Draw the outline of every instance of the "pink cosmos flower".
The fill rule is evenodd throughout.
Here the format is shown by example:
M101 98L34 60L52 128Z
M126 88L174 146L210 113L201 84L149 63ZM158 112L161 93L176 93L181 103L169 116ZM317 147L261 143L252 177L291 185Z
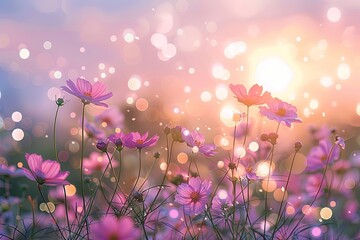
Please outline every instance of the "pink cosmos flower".
M304 185L307 196L308 196L311 198L315 196L320 186L322 175L321 173L318 173L307 176L306 181ZM322 196L323 195L323 191L320 191L318 195L318 197ZM324 182L322 186L324 189L325 185Z
M70 184L66 179L69 174L69 171L61 172L60 169L60 165L57 161L47 160L43 161L43 159L41 155L34 154L30 154L26 153L25 157L30 169L22 168L26 177L31 180L36 181L38 184L43 185L41 184L52 186Z
M111 142L115 145L118 150L120 150L124 147L127 147L132 146L133 143L132 142L133 135L131 133L127 134L120 132L121 133L116 133L109 136L108 139Z
M307 157L307 166L308 170L312 171L316 171L320 170L324 168L328 158L329 158L328 163L331 163L339 157L340 153L340 147L337 145L335 145L332 151L331 156L329 156L331 148L332 148L332 143L328 140L321 140L317 146L313 147L310 151L309 155Z
M256 180L260 178L256 175L257 168L255 156L252 155L252 152L248 151L247 150L247 154L241 158L240 159L238 169L238 173L240 176L240 177L252 180Z
M84 158L84 163L83 161L84 167L84 173L87 174L92 174L92 173L97 171L101 172L105 171L106 168L109 162L108 158L106 154L101 154L97 152L92 152L89 157L90 158ZM114 168L118 166L118 162L117 162L113 159L111 162L111 163Z
M190 214L198 214L202 212L205 208L205 206L211 193L211 182L206 180L203 181L198 177L190 179L188 185L187 183L183 183L177 187L177 193L175 196L175 202L184 205L185 211Z
M104 131L101 129L90 123L86 122L85 125L85 129L84 129L86 134L88 138L95 139L97 140L104 139L106 135Z
M103 240L127 240L140 239L140 230L135 227L132 219L128 217L117 218L117 217L113 215L108 214L103 217L98 222L91 225L91 233L93 237L92 239Z
M133 132L129 133L131 137L131 141L129 143L127 147L132 148L136 148L141 149L145 147L150 147L156 145L157 142L159 138L159 136L155 135L148 139L148 132L142 135L138 132Z
M197 147L199 151L200 152L206 156L213 156L217 153L215 152L216 146L213 144L205 144L205 138L202 134L195 130L190 132L190 131L184 128L183 128L182 132L183 138L187 145L192 148Z
M112 128L121 127L123 123L124 119L124 118L123 114L120 113L118 109L118 108L113 107L115 108L111 108L107 109L100 114L95 117L95 121L100 124L101 124L102 127L107 127Z
M281 122L285 122L285 123L289 128L293 122L297 122L301 123L303 121L297 117L297 108L288 103L284 102L277 98L274 98L273 100L267 103L268 107L261 106L259 107L260 111L261 114L265 116L271 120L274 120L280 123Z
M106 93L105 95L106 88L104 84L100 82L97 82L93 84L86 80L81 78L77 78L76 83L76 84L71 80L67 80L67 86L62 86L61 89L81 99L81 100L84 104L88 104L92 103L96 105L107 107L109 106L101 101L103 101L112 97L112 93Z
M258 84L253 85L247 93L245 86L241 84L237 84L237 85L230 84L230 88L233 93L234 93L236 98L237 98L238 102L242 103L248 107L252 106L253 105L261 105L265 103L271 98L271 94L268 92L264 92L263 94L263 87L258 85Z

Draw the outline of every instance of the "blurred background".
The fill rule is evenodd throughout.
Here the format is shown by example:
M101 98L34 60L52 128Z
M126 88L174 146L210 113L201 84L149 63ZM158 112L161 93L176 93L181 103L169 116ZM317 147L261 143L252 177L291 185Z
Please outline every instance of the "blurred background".
M118 111L116 126L100 125L110 134L117 128L126 131L148 132L161 135L163 129L167 124L182 125L190 130L196 129L203 133L209 143L214 142L226 151L232 141L232 113L247 111L244 107L237 103L229 89L228 84L243 84L248 88L257 83L277 97L297 107L299 116L304 122L290 128L280 127L279 149L292 149L293 142L301 140L307 152L311 146L311 129L335 129L339 135L346 139L347 146L343 157L358 163L360 115L360 2L356 0L337 1L333 0L306 1L298 0L288 1L256 0L250 1L228 0L175 0L171 1L159 0L90 0L84 1L58 0L0 1L0 161L13 165L25 163L24 152L35 152L54 160L52 144L52 126L56 108L55 99L64 96L66 103L60 110L57 129L60 160L77 166L70 161L78 156L80 147L80 130L81 104L79 100L62 92L59 87L65 85L65 80L83 77L92 82L102 81L115 96L105 102ZM89 105L86 112L87 122L92 122L106 109ZM264 120L260 131L275 131L276 123ZM258 109L252 108L250 117L259 121ZM260 132L255 130L252 139L257 140ZM160 145L155 151L163 149Z

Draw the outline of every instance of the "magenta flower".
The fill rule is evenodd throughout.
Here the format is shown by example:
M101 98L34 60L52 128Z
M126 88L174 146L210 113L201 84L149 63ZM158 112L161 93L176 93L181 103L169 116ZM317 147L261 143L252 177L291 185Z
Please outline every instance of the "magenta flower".
M273 100L267 103L268 107L261 106L259 107L260 111L261 114L265 116L271 120L274 120L280 123L281 122L285 122L285 123L289 128L293 122L297 122L301 123L303 121L297 117L297 111L296 107L292 106L292 105L282 101L278 98L274 98Z
M157 142L159 138L159 136L155 135L148 139L148 132L142 135L138 132L133 132L129 133L131 137L131 141L129 143L127 147L132 148L136 148L141 149L145 147L150 147L156 145Z
M253 85L247 93L245 86L241 84L237 84L237 85L230 84L230 88L233 93L234 93L236 98L237 98L238 102L242 103L248 107L249 107L253 105L261 105L267 102L271 97L270 93L268 92L264 92L263 94L263 87L258 85L258 84Z
M106 88L104 84L100 82L97 82L93 84L86 80L81 78L77 78L76 83L76 84L72 81L71 80L67 80L67 86L62 86L61 89L81 99L81 100L84 104L88 104L92 103L96 105L107 107L109 106L101 101L103 101L112 97L112 93L106 93L105 95Z
M334 146L330 157L330 151L332 147L333 144L328 140L321 140L317 146L313 147L310 151L309 155L307 157L307 166L308 170L313 171L317 171L323 169L325 166L328 158L329 158L328 163L331 163L338 158L339 158L340 152L340 147L337 145Z
M118 150L120 150L124 147L132 147L133 143L132 138L133 140L133 136L131 133L125 134L121 132L120 133L116 133L109 136L108 139L111 142L115 145Z
M53 186L70 184L66 179L69 173L68 171L62 172L60 170L60 165L57 161L47 160L43 161L43 159L41 155L34 154L30 154L26 153L25 157L30 169L22 168L26 177L31 180L35 181L41 185L46 185Z
M140 239L140 230L135 227L132 219L128 217L117 218L117 217L113 215L107 214L98 221L100 222L94 223L91 227L92 239L103 240L127 240Z
M199 152L200 152L206 156L213 156L217 153L215 152L216 146L213 144L205 144L205 138L202 134L195 130L190 132L190 131L184 128L183 128L182 132L183 138L187 145L192 148L197 147Z
M184 206L186 212L190 214L198 214L202 212L205 208L205 206L211 193L211 182L206 180L203 181L198 177L190 179L188 185L187 183L183 183L177 187L177 193L175 196L175 202L176 202Z

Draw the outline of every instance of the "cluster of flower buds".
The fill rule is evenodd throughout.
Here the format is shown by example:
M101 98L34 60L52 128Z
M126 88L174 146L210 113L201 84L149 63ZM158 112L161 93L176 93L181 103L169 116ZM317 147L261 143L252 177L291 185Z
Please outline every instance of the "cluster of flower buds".
M277 133L270 133L268 134L262 134L260 137L261 140L263 141L267 141L271 143L272 145L276 145L277 141L277 140L279 136Z

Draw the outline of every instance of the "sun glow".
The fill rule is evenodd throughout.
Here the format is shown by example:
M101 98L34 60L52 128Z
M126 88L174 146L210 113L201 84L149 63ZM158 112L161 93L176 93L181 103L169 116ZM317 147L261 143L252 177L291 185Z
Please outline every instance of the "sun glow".
M287 89L293 78L293 73L291 69L287 63L281 59L277 57L271 57L264 60L258 64L256 70L255 74L255 78L258 84L264 87L265 90L275 93L281 92Z

